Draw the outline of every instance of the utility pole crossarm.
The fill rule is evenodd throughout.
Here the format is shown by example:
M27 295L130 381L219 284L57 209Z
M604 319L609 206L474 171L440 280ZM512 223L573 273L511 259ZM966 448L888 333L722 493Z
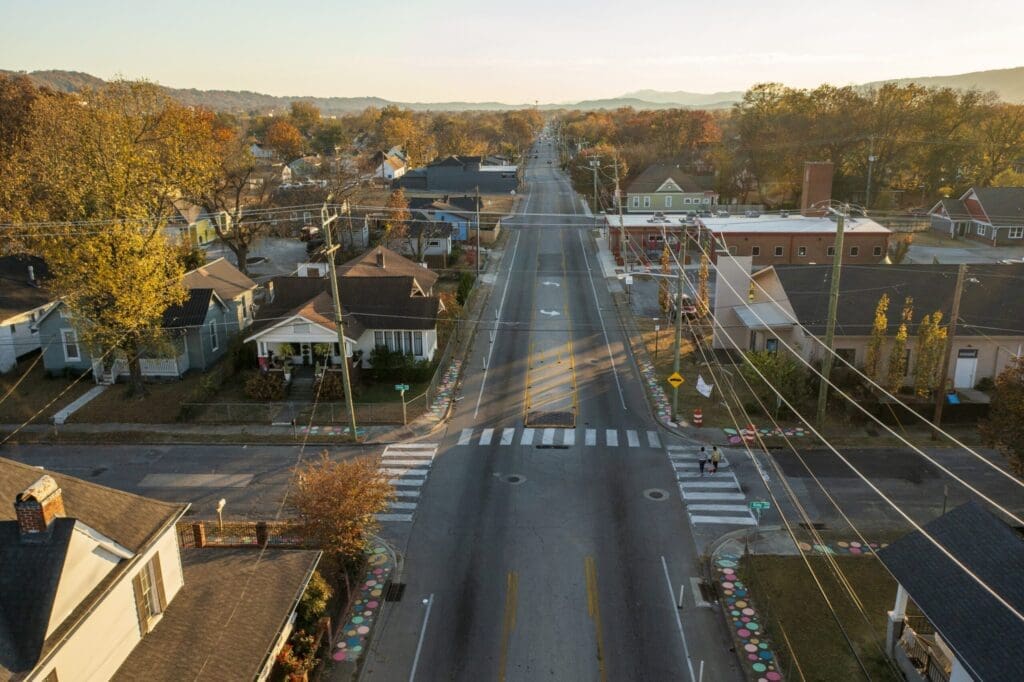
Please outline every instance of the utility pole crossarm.
M322 220L322 231L325 241L327 258L338 342L342 360L344 389L350 420L351 436L353 441L358 440L356 419L352 394L347 353L347 345L344 332L343 315L338 283L334 253L338 248L333 242L331 223L337 218L337 213L329 217L325 202L321 212Z

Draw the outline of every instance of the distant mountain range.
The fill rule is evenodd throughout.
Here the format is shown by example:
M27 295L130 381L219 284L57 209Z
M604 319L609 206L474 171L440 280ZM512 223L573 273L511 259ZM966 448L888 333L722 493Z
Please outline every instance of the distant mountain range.
M299 100L315 103L326 115L339 114L392 104L419 111L501 110L527 108L530 104L509 104L498 102L436 102L432 103L392 101L377 97L282 97L247 91L209 90L166 88L170 96L186 104L233 112L266 112L287 110L290 102ZM638 109L690 108L716 109L728 108L742 99L743 91L704 93L677 91L638 90L614 98L586 100L578 102L540 105L541 110L553 110L565 108L588 110L611 109L628 106ZM1017 68L983 71L954 75L897 79L862 84L858 87L871 87L890 82L904 84L913 82L929 87L945 87L994 91L1005 102L1024 103L1024 67ZM86 73L58 70L47 70L27 73L35 82L58 90L70 92L103 85L103 80ZM8 74L17 72L0 70Z

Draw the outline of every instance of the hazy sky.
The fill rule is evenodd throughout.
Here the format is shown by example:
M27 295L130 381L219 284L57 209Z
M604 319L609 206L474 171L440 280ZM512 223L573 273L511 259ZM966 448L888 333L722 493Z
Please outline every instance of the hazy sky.
M804 87L826 82L844 84L906 76L937 75L1024 65L1024 13L1018 0L862 0L852 3L833 0L733 0L729 2L690 1L520 0L499 3L482 0L359 0L115 2L111 0L0 0L0 69L69 69L109 78L115 75L153 80L168 86L257 91L277 95L378 96L401 101L483 100L560 102L615 96L643 88L705 92L740 89L767 79Z

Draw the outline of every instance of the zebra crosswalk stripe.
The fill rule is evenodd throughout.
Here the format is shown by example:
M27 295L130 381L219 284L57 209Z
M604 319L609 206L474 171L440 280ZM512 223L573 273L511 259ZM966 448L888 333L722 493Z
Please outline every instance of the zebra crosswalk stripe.
M515 433L515 428L505 428L502 432L500 443L500 445L505 446L512 444Z
M543 430L542 439L542 445L552 445L554 442L555 429L551 428L547 428Z
M571 429L563 429L563 440L562 444L566 446L573 446L575 443L575 430Z
M648 430L647 433L647 438L649 447L654 448L660 448L661 444L657 432Z
M469 428L464 428L461 433L458 441L458 445L467 445L469 444L473 434L473 429Z
M493 428L484 428L479 441L479 445L484 446L490 445L493 436L494 430Z
M627 439L629 447L639 447L639 436L635 430L627 430Z
M533 428L524 428L520 442L521 445L528 446L532 445L535 431Z
M596 429L586 429L585 434L585 446L596 446Z
M374 515L376 520L382 522L412 522L420 493L420 489L425 483L438 447L438 443L399 443L387 446L381 456L381 463L377 470L389 478L389 482L394 488L395 499L389 503L387 512ZM468 444L472 436L472 429L464 429L460 435L459 444Z
M617 430L612 429L608 429L606 432L606 442L609 447L618 447L618 434Z

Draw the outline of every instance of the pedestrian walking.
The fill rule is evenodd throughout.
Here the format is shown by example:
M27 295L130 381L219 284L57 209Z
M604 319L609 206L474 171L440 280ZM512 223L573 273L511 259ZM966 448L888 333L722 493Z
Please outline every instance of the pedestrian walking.
M717 447L718 446L713 446L712 451L710 458L711 462L711 475L717 472L720 460L721 460L721 454Z
M708 454L705 447L701 446L698 458L700 476L703 477L706 464L708 460Z

